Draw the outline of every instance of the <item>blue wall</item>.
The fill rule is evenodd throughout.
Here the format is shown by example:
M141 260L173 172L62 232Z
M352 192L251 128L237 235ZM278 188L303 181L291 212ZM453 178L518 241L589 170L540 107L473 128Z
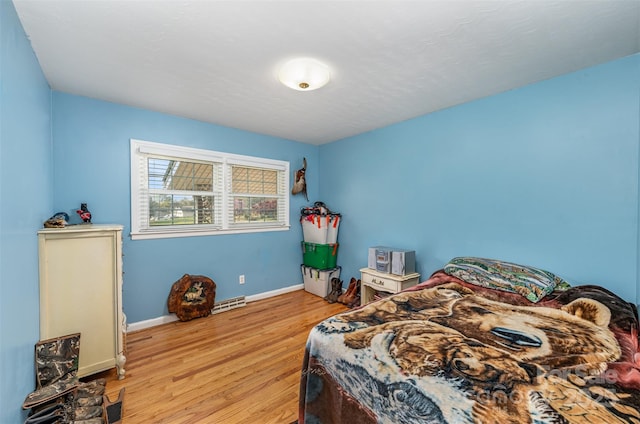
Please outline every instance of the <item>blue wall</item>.
M536 266L555 272L575 284L599 283L633 302L638 300L638 158L640 114L640 54L452 108L320 147L320 159L325 177L320 184L320 193L330 207L345 214L340 229L340 261L345 276L357 276L359 268L367 265L367 247L377 245L388 245L415 250L423 280L454 256L472 255L495 258Z
M55 172L54 209L65 211L79 222L75 211L83 201L87 203L94 223L116 223L125 225L123 303L128 322L133 323L168 315L166 302L172 284L185 273L207 275L217 283L216 301L238 296L257 294L301 284L300 268L302 231L298 221L300 208L308 203L302 195L290 197L291 231L133 241L128 236L130 229L130 138L289 161L292 173L302 165L302 158L306 157L308 162L309 196L317 194L318 180L317 147L285 140L72 95L53 92L54 123L53 127ZM239 285L238 277L245 274L247 284Z
M34 344L39 340L39 316L38 261L36 232L50 215L53 193L50 123L50 91L10 1L1 0L0 5L0 236L0 423L21 423L26 414L20 409L25 396L35 389Z

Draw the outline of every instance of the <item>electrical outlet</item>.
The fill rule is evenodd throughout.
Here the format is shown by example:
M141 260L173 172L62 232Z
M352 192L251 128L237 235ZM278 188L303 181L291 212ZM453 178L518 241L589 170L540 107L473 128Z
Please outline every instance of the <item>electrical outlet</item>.
M244 275L240 275L239 278L239 284L244 284L245 282L245 277Z

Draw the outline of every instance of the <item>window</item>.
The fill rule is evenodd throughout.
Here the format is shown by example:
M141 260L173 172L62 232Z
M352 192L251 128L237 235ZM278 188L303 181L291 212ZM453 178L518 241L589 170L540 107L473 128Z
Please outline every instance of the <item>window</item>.
M142 239L285 230L289 228L288 162L136 140L131 139L131 239Z

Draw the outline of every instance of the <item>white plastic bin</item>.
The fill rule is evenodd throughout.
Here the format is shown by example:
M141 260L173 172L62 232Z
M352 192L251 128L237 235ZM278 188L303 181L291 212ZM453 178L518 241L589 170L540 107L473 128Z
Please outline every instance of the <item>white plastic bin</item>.
M337 243L339 225L341 219L340 215L334 214L321 215L317 214L312 214L310 215L302 216L300 220L303 231L303 238L305 242L319 244L333 244Z
M332 278L339 278L341 269L341 267L325 270L321 270L303 265L301 265L301 269L303 277L305 291L324 298L324 297L328 295L330 291L330 283Z

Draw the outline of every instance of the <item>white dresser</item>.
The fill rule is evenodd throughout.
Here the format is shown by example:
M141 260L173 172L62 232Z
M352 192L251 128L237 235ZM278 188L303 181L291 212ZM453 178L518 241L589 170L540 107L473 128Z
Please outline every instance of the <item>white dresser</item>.
M376 291L380 291L393 294L415 285L419 283L420 273L414 273L406 275L399 275L383 273L370 268L360 268L361 276L361 306L373 300Z
M125 377L124 335L125 319L122 307L122 225L79 224L60 228L43 229L38 232L40 285L40 340L81 332L78 377L85 376L116 367L119 380Z

